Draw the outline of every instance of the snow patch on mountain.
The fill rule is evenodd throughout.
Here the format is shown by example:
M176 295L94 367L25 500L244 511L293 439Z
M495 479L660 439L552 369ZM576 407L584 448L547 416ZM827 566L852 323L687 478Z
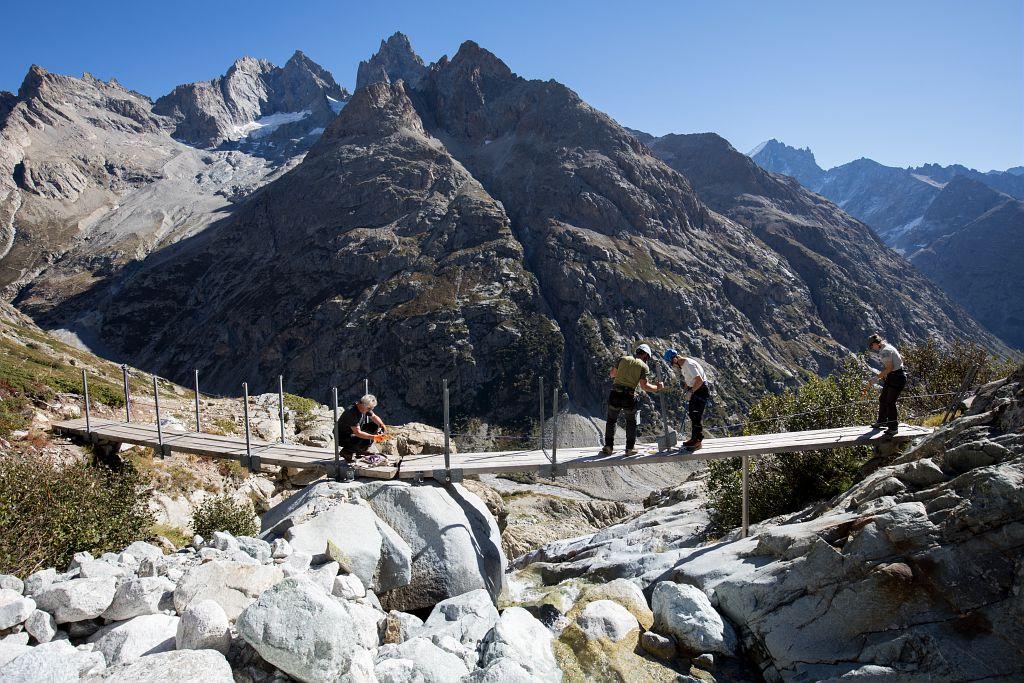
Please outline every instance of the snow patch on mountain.
M307 109L296 112L283 112L261 117L249 123L233 126L229 133L229 139L236 140L246 137L257 139L267 136L282 125L300 121L312 115L311 110Z

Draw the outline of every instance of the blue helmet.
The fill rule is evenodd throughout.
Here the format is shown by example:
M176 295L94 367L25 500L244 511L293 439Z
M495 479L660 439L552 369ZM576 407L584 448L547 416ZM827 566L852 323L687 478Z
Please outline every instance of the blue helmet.
M672 348L668 348L663 354L663 358L665 362L671 364L674 358L680 354L676 349Z

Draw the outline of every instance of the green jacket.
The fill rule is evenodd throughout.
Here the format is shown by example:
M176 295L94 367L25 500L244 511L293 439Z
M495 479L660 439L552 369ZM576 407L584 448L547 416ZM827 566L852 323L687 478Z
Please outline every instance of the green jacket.
M649 368L645 362L639 359L629 355L624 355L619 360L616 366L616 374L613 384L631 389L635 389L639 385L640 381L646 379L649 373Z

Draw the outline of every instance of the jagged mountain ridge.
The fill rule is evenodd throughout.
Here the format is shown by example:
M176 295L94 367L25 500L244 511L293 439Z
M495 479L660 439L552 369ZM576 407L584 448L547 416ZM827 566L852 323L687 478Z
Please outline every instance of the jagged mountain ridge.
M153 112L174 120L174 138L203 149L233 148L276 159L286 158L308 149L349 98L348 92L336 83L331 73L297 50L282 68L265 61L247 57L237 60L223 77L179 86L154 102Z
M797 382L803 372L827 372L850 352L830 334L812 284L793 274L786 260L745 227L705 207L684 177L651 154L636 138L560 83L522 80L494 55L467 41L453 58L438 60L413 85L387 74L387 65L416 63L410 54L377 55L377 82L364 85L300 164L201 235L157 253L131 269L57 306L29 307L50 325L76 327L116 344L115 351L172 377L196 367L218 387L232 387L244 378L257 386L282 371L304 393L321 396L332 383L352 390L365 375L401 417L439 415L439 378L452 379L455 414L509 422L533 415L536 376L559 376L577 404L595 411L602 404L608 366L615 354L642 340L679 346L704 359L716 373L723 403L738 408L765 390ZM860 303L856 346L866 331L880 328L898 341L935 333L958 337L959 325L998 346L954 306L946 306L959 320L918 307L912 316ZM412 51L407 41L390 40L382 50Z
M963 253L974 254L968 270L988 284L1009 283L1019 276L1019 218L1012 204L1024 199L1024 178L1012 170L984 173L958 165L944 167L933 163L906 169L884 166L866 158L825 171L818 167L809 149L798 150L772 139L749 153L756 163L770 172L793 176L806 188L836 202L846 212L870 225L887 244L899 251L986 326L1015 348L1024 345L1024 326L1019 312L1024 303L1015 286L1005 287L1007 296L995 296L964 280ZM969 245L974 238L969 230L958 237L952 236L975 222L993 248L973 249L958 254L946 253L954 245ZM1007 202L1012 202L999 211L989 211Z
M216 111L203 113L203 101L162 116L148 97L121 87L114 79L109 84L85 74L81 79L49 73L37 65L31 68L16 98L4 98L11 108L0 120L0 270L0 285L23 305L48 305L71 296L159 248L199 232L234 209L235 203L292 166L320 132L311 127L334 116L330 96L348 97L326 71L298 51L282 69L253 59L238 62L257 65L263 80L242 94L254 96L241 116L251 127L261 114L276 116L305 105L319 112L291 124L263 127L271 132L256 141L276 145L252 150L259 154L226 150L240 143L220 144L219 150L203 150L172 138L185 122L197 118L216 128ZM234 76L216 80L235 96L235 108L241 108L239 90L228 86L242 78L234 68ZM195 84L175 89L174 102L186 102L188 93L198 93ZM298 126L314 133L293 141L289 130ZM90 339L96 349L104 348L99 339Z
M817 312L833 338L854 349L863 341L858 337L864 318L874 318L863 307L897 317L919 337L935 333L929 326L929 317L946 316L952 326L968 330L965 313L949 302L939 289L908 265L904 259L881 244L870 228L806 189L792 178L768 173L718 135L711 134L669 135L648 142L651 150L673 168L692 180L698 195L714 209L745 226L786 259L787 265L809 284ZM865 276L865 264L871 264L871 276ZM884 325L882 314L874 322Z

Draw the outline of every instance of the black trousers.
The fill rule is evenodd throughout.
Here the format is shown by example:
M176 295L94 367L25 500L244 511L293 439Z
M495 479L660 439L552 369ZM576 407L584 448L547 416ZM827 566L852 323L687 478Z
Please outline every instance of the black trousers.
M884 381L879 400L878 424L891 428L898 427L897 400L900 394L906 386L907 378L904 370L900 369L889 373Z
M351 462L355 454L366 453L371 445L374 443L372 439L359 438L352 434L350 428L344 427L344 428L339 425L338 430L345 429L347 433L339 433L339 443L341 454L345 460ZM379 432L379 426L373 422L368 422L360 427L361 430L368 433L375 434Z
M691 395L688 406L688 414L691 424L691 440L696 441L702 441L704 435L702 421L703 417L710 395L710 391L706 383Z
M604 444L607 448L613 448L616 424L620 414L625 416L626 449L632 449L635 445L637 433L635 390L614 388L609 393Z

